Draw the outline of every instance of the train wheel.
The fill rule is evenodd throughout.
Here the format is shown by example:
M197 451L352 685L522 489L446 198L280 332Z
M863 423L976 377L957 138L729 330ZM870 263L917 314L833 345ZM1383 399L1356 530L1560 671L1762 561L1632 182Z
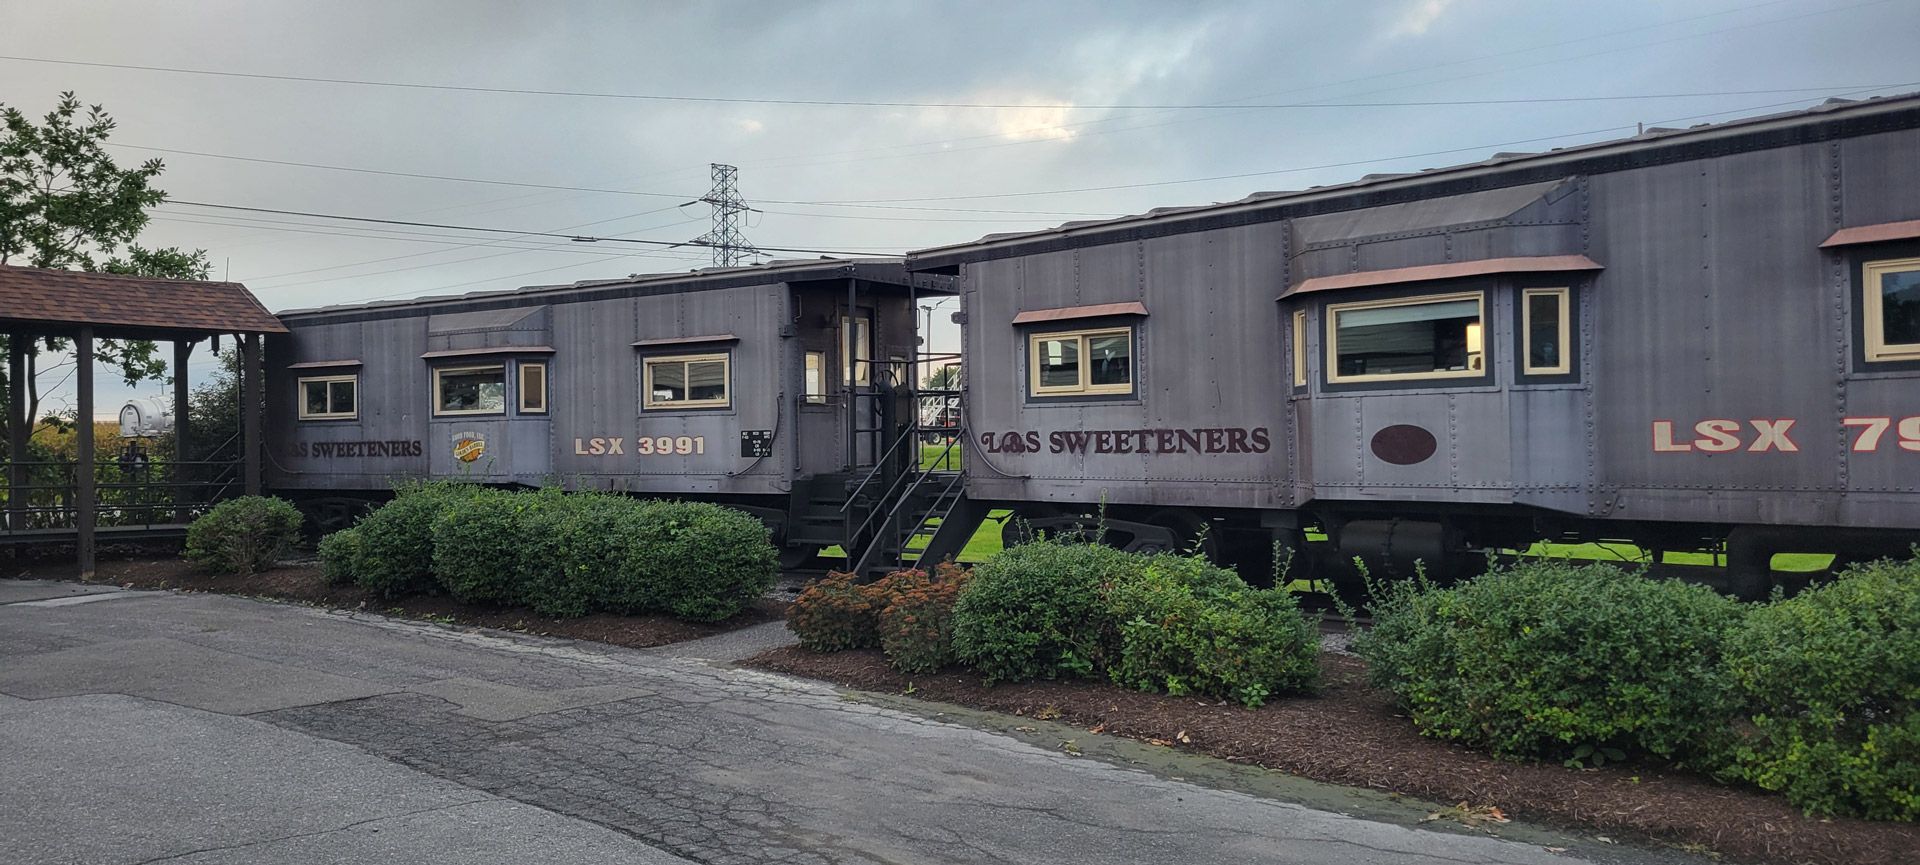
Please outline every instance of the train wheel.
M779 550L778 564L781 571L791 571L800 569L811 563L819 554L822 548L818 545L799 545L797 546L782 546Z
M1729 532L1726 544L1726 563L1725 570L1728 594L1743 601L1764 601L1773 589L1771 565L1773 550L1763 530L1740 525Z
M1182 553L1193 551L1204 555L1208 560L1222 565L1222 540L1209 522L1189 512L1173 510L1163 510L1150 515L1145 519L1146 524L1171 531L1174 540L1171 547L1158 549L1149 544L1137 547L1139 552L1173 552Z

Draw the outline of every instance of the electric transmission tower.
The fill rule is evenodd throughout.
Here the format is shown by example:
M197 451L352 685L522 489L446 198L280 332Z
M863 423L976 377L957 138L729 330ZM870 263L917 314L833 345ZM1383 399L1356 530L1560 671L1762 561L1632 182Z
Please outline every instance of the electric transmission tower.
M710 231L693 242L706 245L712 250L712 265L720 267L738 266L759 255L760 251L749 243L742 233L743 214L753 210L740 195L737 186L737 166L710 163L713 186L709 193L699 200L712 206L712 226Z

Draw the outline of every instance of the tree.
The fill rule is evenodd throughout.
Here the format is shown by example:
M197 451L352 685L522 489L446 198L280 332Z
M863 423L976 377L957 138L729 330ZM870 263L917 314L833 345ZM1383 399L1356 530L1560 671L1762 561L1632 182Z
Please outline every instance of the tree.
M958 390L961 386L961 367L957 364L948 364L934 369L926 378L923 384L923 389L930 390Z
M56 106L37 124L14 107L0 106L0 264L99 271L166 278L206 279L210 266L203 250L150 249L133 242L149 220L147 210L166 201L166 193L151 184L165 170L161 160L151 159L130 170L119 168L103 147L116 124L99 104L85 108L72 92L63 92ZM153 342L144 340L100 340L95 347L99 363L119 371L128 385L163 377L167 367ZM29 348L27 416L31 422L40 412L40 353L65 351L69 341L52 337L38 340ZM6 365L0 362L0 406L7 398ZM0 421L0 432L13 414L11 405ZM0 354L8 341L0 334Z

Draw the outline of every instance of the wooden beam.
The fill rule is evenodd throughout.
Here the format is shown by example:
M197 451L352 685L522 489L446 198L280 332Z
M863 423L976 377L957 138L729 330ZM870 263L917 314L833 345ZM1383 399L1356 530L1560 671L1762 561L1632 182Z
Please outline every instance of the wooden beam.
M95 572L95 534L96 512L94 468L95 463L94 408L94 340L92 327L82 327L74 342L78 407L77 412L77 461L75 470L76 492L75 502L76 516L78 567L80 580L91 580Z
M188 414L190 403L190 384L187 369L193 346L192 340L182 338L173 341L174 403L173 408L175 447L173 481L177 484L170 489L175 503L174 518L175 523L186 523L188 518L187 488L179 485L195 475L195 468L184 465L190 458L191 446Z
M259 495L262 489L261 466L262 444L261 440L262 384L261 353L261 337L257 334L247 334L240 337L241 359L241 393L242 445L244 458L245 490L246 495Z
M17 331L9 335L9 370L7 423L9 444L8 482L8 526L15 531L26 529L25 494L22 490L29 482L27 467L24 462L27 458L31 419L28 412L26 381L27 354L31 339L27 333Z

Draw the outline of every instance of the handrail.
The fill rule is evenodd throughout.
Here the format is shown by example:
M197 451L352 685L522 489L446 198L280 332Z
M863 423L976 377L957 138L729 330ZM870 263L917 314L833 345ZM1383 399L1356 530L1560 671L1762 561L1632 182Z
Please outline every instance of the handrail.
M939 495L939 499L947 501L947 505L939 514L944 526L945 519L950 516L959 500L958 496L949 499L948 495L965 475L957 472ZM909 539L919 534L935 516L934 511L930 508L928 512L907 536ZM913 560L912 567L919 568L932 544L931 537L928 543ZM903 549L903 564L905 550Z
M885 525L892 520L907 503L911 501L914 493L926 479L934 474L931 468L916 468L916 472L909 473L915 478L914 482L897 497L892 499L893 505L887 512L881 525ZM851 572L858 574L865 566L877 546L872 541L863 547L862 552ZM856 537L865 530L879 512L875 510L869 514L868 518L852 536ZM957 438L947 445L946 451L950 451L959 442ZM954 472L956 480L962 473ZM945 456L944 450L941 457Z

